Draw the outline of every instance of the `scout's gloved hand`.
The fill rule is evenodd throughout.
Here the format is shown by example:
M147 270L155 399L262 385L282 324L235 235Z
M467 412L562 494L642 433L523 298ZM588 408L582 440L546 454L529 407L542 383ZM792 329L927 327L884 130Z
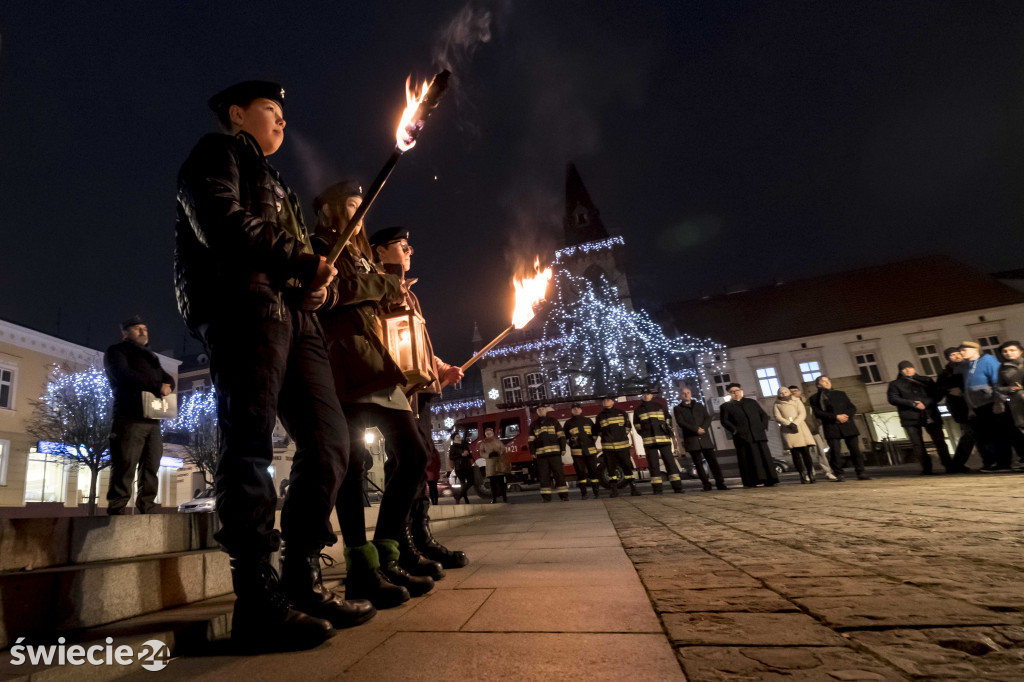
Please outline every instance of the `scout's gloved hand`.
M327 287L325 286L315 290L307 291L303 299L301 306L304 311L314 311L320 308L326 300L327 296Z
M316 274L310 285L310 290L315 290L320 289L328 285L333 279L337 273L337 269L333 266L327 263L325 257L321 256L317 269Z

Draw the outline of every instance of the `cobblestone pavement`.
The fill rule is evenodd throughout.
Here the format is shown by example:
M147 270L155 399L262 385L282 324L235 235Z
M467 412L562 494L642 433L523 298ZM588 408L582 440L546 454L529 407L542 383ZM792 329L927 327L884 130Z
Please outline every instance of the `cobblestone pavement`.
M791 680L1024 679L1024 475L975 475L959 476L904 476L751 489L620 498L604 504L690 680Z

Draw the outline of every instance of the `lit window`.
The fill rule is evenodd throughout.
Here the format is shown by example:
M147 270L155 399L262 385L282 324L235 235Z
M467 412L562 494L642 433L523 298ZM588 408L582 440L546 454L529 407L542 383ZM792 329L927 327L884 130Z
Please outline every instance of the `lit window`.
M532 401L538 401L545 400L547 396L543 375L540 373L531 373L526 376L527 389L528 399Z
M882 381L881 375L876 358L875 353L863 353L855 356L855 364L857 365L861 379L865 383L877 383Z
M756 373L762 397L775 396L780 388L780 382L777 375L777 370L773 367L768 367L757 369Z
M33 447L29 453L28 464L26 472L24 502L66 502L67 475L67 462L64 458L53 455L40 453Z
M14 370L10 368L4 367L0 369L0 408L13 409L14 395Z
M813 381L822 375L819 361L809 361L807 362L799 363L799 367L803 382L806 383Z
M915 347L915 351L923 374L933 377L937 376L944 368L935 344L927 344Z
M504 402L507 404L514 404L523 402L520 377L514 375L501 378L502 382L504 395Z
M994 335L978 338L978 342L980 346L980 354L990 354L995 355L997 349L1000 344L999 337Z

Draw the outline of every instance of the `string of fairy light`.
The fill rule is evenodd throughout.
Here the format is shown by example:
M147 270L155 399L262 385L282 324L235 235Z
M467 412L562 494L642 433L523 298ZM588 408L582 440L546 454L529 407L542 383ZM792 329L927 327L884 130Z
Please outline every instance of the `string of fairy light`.
M161 426L162 432L194 432L203 424L212 419L211 425L216 426L217 422L217 404L215 388L194 391L185 396L181 401L177 418L173 420L165 420Z
M603 276L596 281L574 275L564 267L567 261L578 254L588 254L624 245L623 237L616 237L560 249L555 255L555 275L548 299L551 305L546 315L541 340L494 348L488 355L500 357L539 352L541 365L556 394L566 395L592 392L599 380L602 385L613 390L654 382L661 383L662 395L672 403L679 399L676 381L693 379L702 390L709 385L707 372L719 373L725 369L726 347L710 339L684 334L670 339L645 310L633 310L621 303L618 289Z

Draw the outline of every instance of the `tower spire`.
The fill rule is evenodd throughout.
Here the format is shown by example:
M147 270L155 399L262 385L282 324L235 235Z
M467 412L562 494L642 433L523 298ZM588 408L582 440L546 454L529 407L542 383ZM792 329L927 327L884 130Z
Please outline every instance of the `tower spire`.
M567 166L565 187L566 191L566 202L563 226L565 234L566 245L571 246L592 241L607 239L609 235L601 220L599 211L593 202L574 164L570 162Z

